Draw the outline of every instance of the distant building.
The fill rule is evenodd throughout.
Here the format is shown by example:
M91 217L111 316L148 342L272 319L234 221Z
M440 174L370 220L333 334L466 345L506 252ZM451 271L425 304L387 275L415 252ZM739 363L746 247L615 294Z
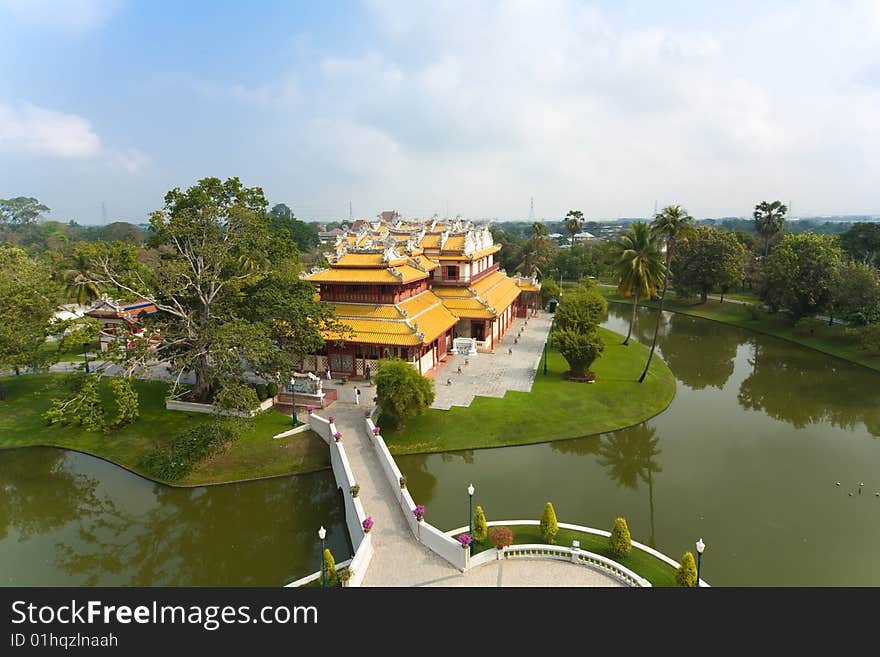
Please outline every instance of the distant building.
M118 302L107 299L102 299L96 302L84 315L97 319L101 325L100 334L100 350L105 351L117 342L124 339L126 348L133 345L132 338L144 336L141 316L157 312L157 306L152 302L145 299L140 299L132 303Z

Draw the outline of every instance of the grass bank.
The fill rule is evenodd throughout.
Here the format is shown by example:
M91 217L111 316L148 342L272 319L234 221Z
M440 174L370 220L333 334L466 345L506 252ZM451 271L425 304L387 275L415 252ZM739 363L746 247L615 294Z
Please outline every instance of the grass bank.
M673 399L675 392L675 379L666 364L655 356L650 373L643 384L637 382L648 356L648 348L635 342L622 346L623 337L606 329L599 329L607 348L591 368L597 375L596 384L576 383L563 378L568 366L562 356L552 348L548 350L548 374L539 366L531 392L508 391L503 398L476 397L468 408L454 407L449 410L430 409L421 416L410 418L403 429L396 431L379 422L390 451L396 455L530 444L607 432L637 424L663 411Z
M677 299L673 297L666 300L664 309L720 322L781 338L816 350L875 370L880 371L880 354L873 354L862 349L856 339L846 334L846 328L840 325L822 325L811 335L798 332L791 320L783 313L762 312L756 317L744 304L724 302L710 299L704 304L700 304L698 299ZM600 287L602 294L611 302L623 303L631 305L631 301L620 296L614 288ZM638 305L650 308L657 308L657 302L640 301Z
M614 555L609 548L608 538L588 533L560 528L555 538L555 545L572 546L572 540L579 540L581 549L601 555L618 563L648 580L655 587L676 587L675 576L676 570L672 566L648 553L634 547L628 555L622 558ZM539 526L532 525L516 525L508 527L514 534L514 544L545 544ZM474 553L496 549L489 538L482 543L475 542Z
M210 421L209 415L166 410L163 405L167 386L160 382L136 381L132 384L139 394L140 416L134 423L110 433L85 431L81 427L49 426L41 416L51 405L51 399L65 395L57 388L64 374L37 374L2 378L0 383L6 390L6 400L0 402L0 448L35 446L51 446L67 448L88 453L118 464L138 474L153 479L139 468L138 463L143 456L156 448L168 445L174 436L198 424ZM176 485L204 485L307 472L329 467L329 454L323 441L315 434L309 431L275 441L272 436L291 428L290 416L269 410L252 418L243 434L223 451L204 461ZM101 391L109 402L110 395L105 381Z

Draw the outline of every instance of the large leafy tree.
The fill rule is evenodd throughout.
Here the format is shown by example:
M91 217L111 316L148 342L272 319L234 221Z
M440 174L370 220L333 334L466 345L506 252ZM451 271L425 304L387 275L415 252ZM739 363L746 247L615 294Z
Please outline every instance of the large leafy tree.
M570 238L570 243L574 245L574 237L580 232L584 222L583 216L583 212L579 210L570 210L567 214L564 222Z
M618 283L618 291L633 299L632 311L627 335L623 343L628 346L636 316L637 305L640 298L654 296L663 277L664 267L658 247L648 225L644 222L635 222L613 244L615 259L614 268Z
M50 209L35 198L31 197L16 197L8 199L0 199L0 224L20 225L34 223L40 215L50 212Z
M669 275L671 267L670 263L678 243L686 238L693 228L693 219L684 208L679 205L672 205L663 208L654 218L651 224L651 230L655 237L665 243L665 265L663 273L663 283L657 313L657 321L648 358L644 369L638 381L643 382L647 375L656 349L657 340L666 294L668 290Z
M848 260L840 265L831 283L830 315L829 320L830 324L834 313L855 324L866 324L874 322L880 322L880 274L873 268L861 262Z
M547 226L541 222L534 222L532 228L532 235L524 244L521 251L521 260L515 268L518 272L527 276L536 275L540 276L544 273L554 254L554 245L548 235Z
M424 377L404 360L396 358L386 358L380 360L377 372L374 376L378 401L383 417L387 418L397 428L401 427L409 416L422 414L434 401L434 381Z
M838 269L843 259L843 253L835 236L808 233L785 235L766 260L764 268L764 287L761 298L774 310L785 309L796 319L828 310L832 299L832 289Z
M840 240L843 250L853 259L869 265L880 266L880 222L856 222L840 235Z
M308 224L296 218L292 210L284 203L274 205L270 211L270 221L269 226L271 231L287 234L296 244L301 251L307 251L319 245L320 241L317 228L314 224Z
M47 356L45 350L41 349L49 332L49 324L57 305L57 290L50 277L49 270L29 257L25 250L0 243L0 370L13 369L17 372L22 368L43 365Z
M104 278L123 293L152 300L160 311L146 320L146 335L158 335L162 341L153 351L145 339L124 354L129 371L155 358L171 363L175 390L187 372L193 375L192 399L200 401L215 399L224 406L241 407L254 401L246 383L245 368L263 377L286 376L293 364L283 354L320 345L321 311L313 318L297 311L316 309L313 288L294 281L297 265L295 248L287 237L269 234L266 200L260 187L245 188L238 179L205 178L185 191L175 188L166 194L164 208L151 214L152 243L160 252L153 269L142 268L130 256L104 255L96 260Z
M745 249L732 233L709 227L696 227L687 241L680 244L672 261L672 272L674 277L676 293L686 297L698 292L702 304L706 303L709 292L717 288L723 292L743 280Z
M763 240L764 244L763 254L765 258L769 255L769 250L770 242L783 230L787 208L784 204L777 200L772 202L764 201L756 205L753 215L754 219L756 232L760 235Z

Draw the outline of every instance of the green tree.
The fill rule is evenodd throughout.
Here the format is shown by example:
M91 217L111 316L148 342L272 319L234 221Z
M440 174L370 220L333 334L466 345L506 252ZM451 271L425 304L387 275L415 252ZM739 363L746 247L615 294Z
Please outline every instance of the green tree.
M66 268L60 272L60 278L65 287L65 298L69 301L76 303L81 306L88 304L100 298L101 290L96 280L99 276L94 269L93 258L96 252L86 244L82 243L76 245L73 253L65 264Z
M551 544L555 543L555 537L558 532L558 524L554 508L551 502L548 501L545 505L543 513L540 522L541 535L546 543Z
M558 285L553 280L548 278L542 281L540 294L542 306L546 306L550 299L553 298L560 299L561 291Z
M639 297L654 297L663 276L664 267L657 244L647 224L643 222L634 222L629 228L614 244L615 263L614 268L618 284L618 292L633 299L632 311L627 335L623 344L628 345L634 325Z
M80 374L72 378L72 395L66 399L53 399L51 408L46 411L43 416L49 424L56 424L80 426L89 431L99 431L105 428L105 412L100 390L101 374L92 374L88 375Z
M290 237L301 251L307 251L318 246L320 242L317 226L303 222L295 217L293 211L284 203L274 205L270 211L270 218L269 229L274 233L283 233Z
M339 577L335 565L335 560L329 548L325 548L323 558L323 566L326 577L327 585L330 587L336 587L340 586Z
M547 226L541 222L534 222L532 229L532 235L523 245L521 251L521 259L515 268L517 272L527 276L537 275L541 276L553 258L555 246L548 236Z
M111 425L111 428L118 428L134 422L139 416L139 397L137 392L133 388L129 380L118 377L110 378L109 386L112 393L116 410L115 418Z
M570 210L567 214L564 222L570 238L570 242L573 246L575 236L581 231L584 221L583 216L583 212L579 210Z
M677 586L682 587L697 587L697 575L696 566L693 555L690 551L686 551L681 561L675 577Z
M41 349L49 332L49 324L56 307L57 291L51 280L49 270L29 257L24 250L0 243L0 370L13 369L17 372L24 367L39 367L46 363L46 352Z
M38 201L38 199L31 197L16 197L8 199L0 199L0 224L21 225L34 223L40 215L51 212L49 208Z
M644 369L638 381L643 382L647 375L655 352L665 298L667 293L671 261L677 244L688 236L693 226L693 219L681 205L674 205L663 208L654 218L651 224L651 230L654 235L665 243L665 266L663 270L663 281L657 313L657 319L649 355Z
M832 298L832 288L839 267L844 258L835 236L802 233L785 235L766 260L764 268L764 287L761 297L773 310L786 309L795 320L827 310Z
M874 268L861 262L848 260L840 264L831 284L829 322L832 323L834 313L855 324L866 324L880 321L880 275Z
M764 243L763 256L766 258L769 254L770 241L783 231L787 209L785 205L779 201L770 202L764 201L755 206L755 209L753 214L756 232L760 235Z
M609 539L609 547L612 553L618 557L624 557L631 551L632 547L631 535L624 517L618 517L615 521Z
M421 375L406 362L398 358L384 358L379 361L378 370L373 377L376 387L378 402L383 415L389 419L396 428L400 428L408 417L421 414L434 402L434 382Z
M562 301L558 306L553 321L554 330L571 330L578 333L584 333L594 330L596 326L607 319L608 306L605 299L595 286L581 285L566 293Z
M478 505L475 510L473 520L473 537L475 541L482 543L488 538L488 525L482 507Z
M553 330L552 337L554 346L565 359L569 366L571 376L579 378L585 377L594 361L603 353L605 346L604 342L596 330L580 331L572 329Z
M880 222L854 222L845 232L840 235L841 248L853 259L868 265L880 266Z
M702 304L706 303L709 292L717 288L723 292L742 281L744 273L743 269L745 249L732 233L709 227L696 227L687 240L680 243L672 261L672 272L675 282L675 292L683 297L698 293Z

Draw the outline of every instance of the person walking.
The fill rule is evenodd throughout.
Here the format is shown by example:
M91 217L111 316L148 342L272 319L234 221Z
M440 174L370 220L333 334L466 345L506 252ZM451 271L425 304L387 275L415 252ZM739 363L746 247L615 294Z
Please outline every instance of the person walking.
M329 382L331 379L331 371L329 367L329 365L326 371L326 377Z
M355 399L356 406L357 405L359 405L360 393L359 389L356 386L354 389Z
M371 378L371 371L369 365L365 365L364 370L365 377L367 381L368 386L369 385L371 381L370 376Z

